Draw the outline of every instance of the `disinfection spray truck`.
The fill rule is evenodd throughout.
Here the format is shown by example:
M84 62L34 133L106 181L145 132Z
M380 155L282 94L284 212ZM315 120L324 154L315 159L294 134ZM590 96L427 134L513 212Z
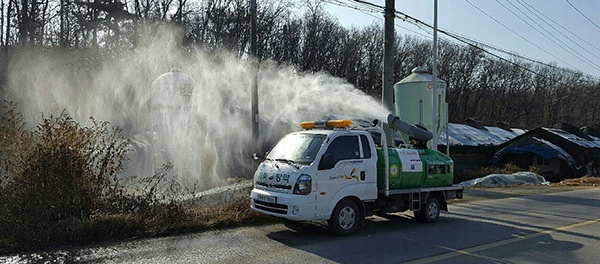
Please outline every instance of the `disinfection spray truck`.
M450 157L436 150L424 148L426 142L432 138L432 133L402 121L396 116L389 114L387 125L408 135L413 145L396 148L388 147L382 128L383 124L377 121L370 127L362 127L353 124L351 120L338 120L303 122L299 125L305 130L291 133L283 137L268 153L254 174L254 187L251 193L251 208L258 212L294 221L327 221L330 230L339 235L347 235L355 233L365 222L365 218L373 215L413 210L415 219L422 222L434 222L438 220L441 210L447 210L447 199L462 198L463 186L453 185L453 162ZM379 133L382 142L375 142L373 135Z

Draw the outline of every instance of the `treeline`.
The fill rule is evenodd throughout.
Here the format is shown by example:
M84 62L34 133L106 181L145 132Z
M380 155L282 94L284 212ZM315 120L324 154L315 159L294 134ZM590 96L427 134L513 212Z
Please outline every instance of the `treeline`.
M3 47L0 83L6 85L9 51L15 47L40 46L62 47L83 50L98 50L108 54L112 51L136 48L143 33L164 30L162 23L177 25L182 31L181 48L225 49L242 56L249 52L251 35L249 0L1 0L2 18L0 43ZM448 82L449 121L459 123L472 116L490 124L501 120L520 127L552 126L565 121L578 126L599 124L600 106L595 99L600 97L600 79L556 65L540 64L513 58L506 60L489 55L477 47L441 41L439 48L439 76ZM258 58L293 65L300 72L326 72L346 80L371 96L380 97L381 88L383 26L379 24L358 28L346 28L325 11L318 0L295 1L289 0L258 0ZM409 75L414 67L431 65L431 39L397 34L394 79L398 81Z

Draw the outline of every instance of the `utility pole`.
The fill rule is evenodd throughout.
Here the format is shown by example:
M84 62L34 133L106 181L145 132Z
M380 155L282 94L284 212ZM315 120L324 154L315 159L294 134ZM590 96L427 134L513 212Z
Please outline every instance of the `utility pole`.
M383 55L382 98L382 104L389 112L393 112L394 90L393 92L394 78L394 38L395 40L394 31L395 7L394 0L386 0L385 12L384 19L385 17L384 26L384 42ZM394 147L395 147L395 142L394 131L388 126L384 126L384 130L388 145Z
M438 54L437 35L437 31L438 1L434 0L434 19L433 42L433 47L432 54L433 52L432 65L432 114L433 112L432 121L432 130L433 136L431 149L436 150L438 149L438 136L440 116L440 110L438 96L438 88L437 65Z
M257 0L250 0L251 24L251 56L254 61L254 68L255 70L252 83L251 93L252 107L251 111L252 117L252 135L254 152L257 153L260 151L259 146L259 128L258 95L258 76L259 66L257 52Z
M5 6L4 0L2 1L0 14L2 14L0 29L0 103L3 103L4 99L4 91L8 84L8 76L9 54L8 54L10 35L10 18L12 6L13 1L9 1L8 6ZM4 19L5 7L6 9L6 23Z

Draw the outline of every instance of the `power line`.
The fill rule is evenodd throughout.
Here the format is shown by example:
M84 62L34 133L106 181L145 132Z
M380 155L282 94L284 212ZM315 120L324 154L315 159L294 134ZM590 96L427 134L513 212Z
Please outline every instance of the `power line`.
M565 0L566 2L578 12L590 22L594 25L600 29L600 26L593 21L587 16L583 13L568 0Z
M570 33L581 41L585 43L599 51L600 51L600 48L596 47L578 36L578 35L574 34L569 30L564 27L559 23L558 23L538 10L534 7L530 5L525 1L521 0L516 0L517 2L534 15L541 21L542 21L551 28L555 31L559 33L565 38L572 42L580 48L600 60L600 57L595 54L588 49L584 47L567 35L562 31L557 29L554 25L550 24L548 21L552 22L563 30Z
M573 68L577 69L577 68L561 59L557 57L553 54L547 51L538 45L529 40L507 26L475 5L468 0L465 0L466 2L485 15L503 27L519 37L537 48L542 51L563 63Z
M484 49L475 44L479 44L484 46L491 47L498 51L517 57L529 60L539 64L545 65L551 67L555 68L557 67L544 63L513 53L507 51L490 45L482 42L473 40L465 37L458 34L449 33L449 31L442 29L438 29L439 32L477 49L501 60L521 68L527 71L543 76L543 75L523 66L499 56ZM396 10L396 14L401 15L403 21L413 24L419 27L421 25L433 30L432 26L418 19ZM385 7L374 4L362 1L363 0L352 0L358 2L375 7L382 9Z
M366 5L361 5L361 3L348 3L341 0L324 0L322 1L326 2L343 7L350 8L359 11L363 13L375 17L371 14L373 13L382 13L382 11L372 6Z
M373 13L382 13L382 10L379 10L378 7L374 7L370 5L365 5L365 3L356 3L356 6L349 3L346 3L340 0L322 0L325 2L343 7L350 8L372 17L378 20L383 21L383 17L373 15ZM395 27L400 28L415 34L425 37L430 37L422 33L400 25L396 24L395 23ZM364 7L357 7L362 4ZM423 30L422 28L417 26L419 29ZM348 0L346 1L353 2L352 0Z
M451 38L480 50L485 53L530 72L548 78L549 77L509 60L495 54L481 47L482 46L510 56L526 60L538 64L563 71L568 71L567 69L559 67L530 58L492 45L446 30L438 28L439 32ZM404 13L396 10L396 14L400 16L399 18L406 22L414 25L420 28L422 26L432 30L434 27L418 19ZM383 12L385 7L361 0L347 0L352 1L371 7L376 8ZM585 74L588 76L595 79L600 79L596 76ZM557 58L556 59L574 68L573 66ZM496 20L497 23L501 24L500 22ZM538 45L531 43L535 46ZM516 36L518 35L515 31Z
M551 18L547 16L543 13L539 11L530 5L525 1L522 1L524 4L530 7L535 10L545 18L550 21L554 23L555 25L559 27L563 30L570 33L573 37L574 36L588 45L594 48L599 51L600 51L600 47L597 47L597 46L590 43L584 39L575 34L570 30L561 25L562 24L555 21Z
M440 32L448 36L466 44L477 47L482 46L492 47L493 49L506 54L512 56L524 59L540 64L556 68L556 67L549 64L545 63L520 55L516 53L507 51L503 49L469 38L460 35L455 33L451 34L446 30L437 28ZM420 25L432 29L434 27L418 19L397 10L396 13L402 16L402 20L409 23L419 26ZM360 0L351 0L357 2L374 7L379 8L383 10L384 7L371 3ZM486 50L481 50L495 57L499 57L498 56ZM496 22L501 23L492 17ZM480 45L474 45L478 43ZM505 59L503 60L511 62ZM570 64L563 62L568 65ZM515 32L516 36L518 34ZM468 41L463 40L468 39Z
M600 70L600 66L599 66L583 56L577 51L566 48L567 44L558 38L553 34L547 30L536 21L530 17L524 12L513 4L513 3L509 1L507 2L520 12L544 32L541 31L537 28L532 25L501 2L497 0L495 1L508 11L518 18L530 27L549 40L563 50L589 65L599 70ZM550 35L551 37L547 36Z
M506 59L483 48L482 46L508 55L513 57L518 58L542 65L560 70L564 70L563 68L559 68L553 65L549 64L524 56L517 53L506 50L481 41L476 40L454 32L447 30L438 28L439 32L462 43L466 44L475 48L483 52L499 59L508 63L512 64L525 70L537 74L541 74L514 62ZM404 17L404 21L415 24L425 26L433 30L432 26L420 20L399 11L396 11L396 13Z

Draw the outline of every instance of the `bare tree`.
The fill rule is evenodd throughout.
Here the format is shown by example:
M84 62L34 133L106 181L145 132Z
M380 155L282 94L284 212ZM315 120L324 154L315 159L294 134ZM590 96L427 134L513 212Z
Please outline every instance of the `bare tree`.
M483 59L483 54L481 50L475 47L464 47L446 42L442 42L440 46L440 63L438 68L440 77L447 82L447 101L449 105L449 114L453 119L453 121L461 121L473 115L475 110L475 106L478 105L482 97L475 82L477 74L479 73L481 60Z
M102 31L104 36L102 42L105 47L110 49L120 47L124 38L133 37L132 35L123 34L124 25L123 22L127 20L137 19L137 16L126 11L125 4L117 1L113 2L110 0L93 0L93 2L88 2L77 0L74 1L79 6L87 8L79 14L80 22L85 24L89 27L83 27L92 32L92 45L97 46L99 43L98 32ZM129 44L132 42L128 40Z
M361 58L361 66L358 68L361 75L359 78L358 85L366 93L380 98L381 94L382 78L381 79L382 68L383 44L382 46L383 36L383 28L379 25L372 24L372 25L365 27L358 36L361 44L362 50L360 58Z
M343 30L335 20L323 10L320 5L314 5L308 7L303 20L304 22L303 42L301 54L302 54L302 60L299 67L304 71L312 72L329 71L333 68L331 62L328 58L332 58L338 46Z
M14 46L56 46L80 48L96 47L98 51L136 47L138 37L145 31L162 30L165 23L178 24L185 33L183 44L208 49L226 49L241 57L248 54L250 35L248 1L244 0L63 0L0 0L0 45L4 48L0 58L0 85L6 85L9 51ZM441 42L439 74L448 84L447 96L451 122L460 122L469 117L477 117L489 123L501 120L520 126L549 126L566 121L583 124L596 123L600 115L600 105L593 100L600 94L600 79L574 71L569 71L556 65L543 65L511 59L507 60L486 55L477 47ZM382 25L376 24L358 28L346 28L324 10L321 2L316 0L295 1L280 0L260 2L258 13L258 57L296 66L298 70L308 72L326 72L337 77L343 78L368 94L378 97L380 93L383 31ZM431 66L432 42L428 39L406 35L397 35L394 77L397 82L410 74L412 69L418 66ZM142 22L153 25L148 27L141 26Z

